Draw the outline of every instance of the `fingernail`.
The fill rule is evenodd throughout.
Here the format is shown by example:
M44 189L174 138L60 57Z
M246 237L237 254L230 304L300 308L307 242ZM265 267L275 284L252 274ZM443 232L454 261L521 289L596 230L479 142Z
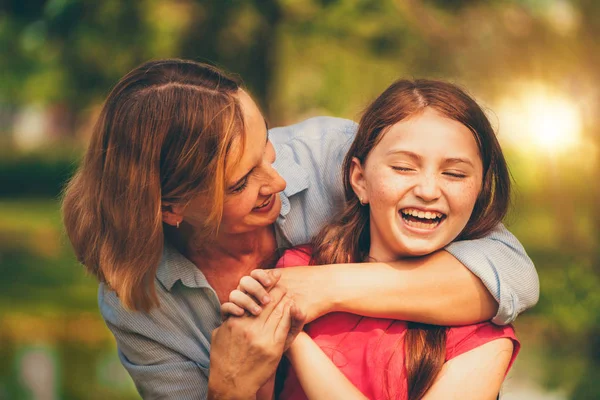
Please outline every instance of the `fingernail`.
M261 312L261 308L257 306L256 306L252 308L253 312L253 313L257 314Z
M272 280L266 279L265 282L266 285L269 286L270 286L272 282L270 281Z
M267 295L265 295L262 299L262 303L264 304L268 304L270 301L271 300L269 296Z

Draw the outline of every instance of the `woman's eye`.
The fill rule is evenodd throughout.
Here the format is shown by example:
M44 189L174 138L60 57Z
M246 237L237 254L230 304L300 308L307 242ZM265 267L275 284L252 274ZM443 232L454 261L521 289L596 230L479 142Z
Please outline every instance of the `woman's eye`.
M248 179L247 177L241 184L236 187L232 189L231 188L231 193L236 194L241 192L247 187Z

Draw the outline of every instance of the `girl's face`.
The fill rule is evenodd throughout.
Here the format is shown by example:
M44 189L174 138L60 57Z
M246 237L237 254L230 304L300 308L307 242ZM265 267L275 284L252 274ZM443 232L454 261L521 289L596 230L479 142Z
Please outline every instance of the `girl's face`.
M368 155L363 165L355 158L351 170L351 182L355 192L363 203L369 203L371 244L369 257L382 262L394 260L400 257L425 255L442 248L455 239L466 226L481 188L483 168L477 144L472 133L467 127L428 108L420 114L391 126L379 142Z
M250 96L241 89L238 94L245 123L245 144L242 148L240 141L234 141L230 154L227 167L229 178L227 182L221 223L219 227L219 234L234 234L250 232L258 228L273 224L278 217L281 207L281 203L278 193L285 189L286 182L271 165L275 160L275 152L271 143L268 139L266 123L260 111ZM202 197L197 197L188 208L186 217L188 221L205 218L204 213L200 211L206 209ZM240 157L239 151L243 151Z

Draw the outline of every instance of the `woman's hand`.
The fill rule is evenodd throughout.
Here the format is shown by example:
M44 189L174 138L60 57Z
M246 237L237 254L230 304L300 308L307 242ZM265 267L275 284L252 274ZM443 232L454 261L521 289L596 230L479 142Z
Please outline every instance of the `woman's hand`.
M275 285L286 287L287 295L292 298L297 309L304 317L304 322L309 322L333 310L333 302L329 298L327 287L331 287L331 282L328 278L328 267L301 267L283 268L271 270L257 269L252 271L250 276L245 276L241 279L237 289L231 292L229 302L222 304L221 311L224 320L230 316L240 316L247 312L254 315L260 314L264 305L270 301L269 292Z
M229 318L218 328L213 331L211 344L210 361L211 373L209 379L209 390L215 399L220 397L236 399L254 398L256 393L274 374L284 350L292 325L292 316L296 317L297 312L294 308L293 301L287 296L284 287L274 287L269 294L271 299L259 316L246 316Z
M237 288L230 293L229 297L229 301L221 305L221 313L224 320L231 316L242 316L247 312L253 315L259 315L262 310L261 306L268 304L271 300L271 296L269 296L269 292L278 282L281 276L279 270L254 269L251 273L251 275L242 277Z
M245 315L246 312L256 316L261 314L263 310L259 304L266 308L273 300L273 294L275 288L286 291L288 290L278 283L282 274L277 270L270 270L258 269L251 272L251 276L245 276L241 279L237 289L231 292L229 297L230 301L221 305L222 320L226 320L230 317L237 317ZM287 350L299 332L301 332L306 321L306 314L296 305L294 300L290 310L291 324L283 349ZM286 297L293 299L288 293Z

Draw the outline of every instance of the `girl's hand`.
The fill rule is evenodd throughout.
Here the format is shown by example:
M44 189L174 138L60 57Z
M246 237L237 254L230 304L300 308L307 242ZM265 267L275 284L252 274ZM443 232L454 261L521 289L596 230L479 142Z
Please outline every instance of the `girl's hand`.
M289 297L293 299L296 306L304 318L305 324L329 312L336 311L345 311L336 309L335 286L329 283L336 281L332 277L330 266L313 267L296 267L275 269L271 270L257 269L253 270L249 276L244 276L240 281L238 288L230 293L229 302L224 303L221 307L222 316L224 321L230 316L243 316L246 312L252 315L259 315L264 307L270 300L269 291L278 284L285 287Z
M224 320L231 316L242 316L247 312L255 316L260 314L264 306L268 304L272 300L269 292L278 282L281 276L280 271L276 270L254 269L249 276L242 277L237 288L230 293L229 297L229 301L221 305L221 313Z
M280 270L269 270L257 269L251 272L251 276L244 276L240 281L238 288L230 293L230 301L221 305L221 313L224 321L231 317L240 317L246 315L247 311L250 315L259 316L264 309L257 305L261 303L266 310L269 305L273 300L273 294L280 290L287 292L287 289L278 283L281 276ZM301 332L306 321L306 313L296 305L294 301L290 309L291 326L285 340L284 349L287 350L299 332ZM256 298L263 300L259 303ZM286 296L292 300L291 296Z

